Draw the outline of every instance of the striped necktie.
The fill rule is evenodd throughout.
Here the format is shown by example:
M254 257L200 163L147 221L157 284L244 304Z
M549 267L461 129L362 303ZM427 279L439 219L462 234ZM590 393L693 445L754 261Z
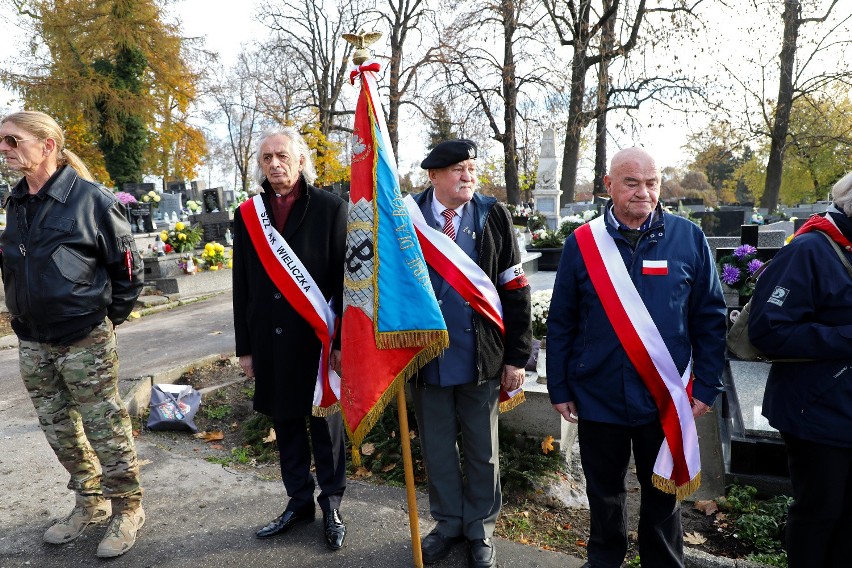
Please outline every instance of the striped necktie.
M443 228L443 233L453 240L455 240L456 235L453 223L453 219L456 214L454 210L450 209L445 209L442 213L443 217L445 218L445 222Z

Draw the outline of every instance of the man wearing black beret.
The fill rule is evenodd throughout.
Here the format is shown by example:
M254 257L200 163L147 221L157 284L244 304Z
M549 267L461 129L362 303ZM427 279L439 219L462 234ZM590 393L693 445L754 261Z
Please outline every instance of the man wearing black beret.
M420 164L427 170L431 186L414 198L429 227L446 235L434 238L443 264L459 268L462 274L453 276L433 268L442 264L427 256L431 282L449 332L450 347L423 368L415 378L412 393L428 478L431 516L438 522L422 543L423 561L429 565L447 556L455 544L468 540L470 568L490 568L496 566L496 555L491 538L501 505L497 420L500 391L513 392L522 385L531 345L530 290L523 271L510 213L493 198L475 193L477 147L471 140L459 139L439 143ZM464 286L472 282L476 288L491 291L479 297ZM460 462L457 438L462 433L464 470Z

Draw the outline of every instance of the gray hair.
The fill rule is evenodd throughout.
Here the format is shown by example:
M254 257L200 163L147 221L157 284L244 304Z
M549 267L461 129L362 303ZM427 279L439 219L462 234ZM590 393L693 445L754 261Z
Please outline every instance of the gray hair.
M832 189L832 197L834 202L838 209L842 210L848 217L852 217L852 172L849 172L838 181L834 185Z
M282 127L264 132L257 143L256 150L257 161L255 171L255 176L256 180L259 185L266 181L266 177L261 166L262 157L260 149L267 139L277 136L283 136L288 138L292 142L293 150L297 153L297 157L304 157L304 161L302 170L302 174L308 184L313 184L317 177L317 173L312 160L311 152L303 136L294 127Z

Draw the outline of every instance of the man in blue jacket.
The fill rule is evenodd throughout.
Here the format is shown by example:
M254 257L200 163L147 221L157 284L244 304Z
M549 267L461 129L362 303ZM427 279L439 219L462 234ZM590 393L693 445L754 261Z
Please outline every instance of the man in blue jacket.
M628 148L615 154L604 182L611 199L602 215L567 238L556 277L548 322L548 389L553 407L569 422L576 423L591 515L591 533L588 545L588 567L620 567L627 550L625 477L632 449L642 493L639 528L639 552L644 565L683 567L682 532L678 499L695 489L700 481L697 439L693 419L706 413L720 391L725 345L725 304L712 255L701 230L687 219L664 213L659 205L660 173L652 157L640 148Z

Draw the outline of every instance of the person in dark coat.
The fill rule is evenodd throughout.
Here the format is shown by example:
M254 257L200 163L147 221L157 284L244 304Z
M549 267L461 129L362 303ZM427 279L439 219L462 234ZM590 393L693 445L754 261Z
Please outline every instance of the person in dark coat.
M505 338L493 323L485 319L473 301L468 301L430 265L430 279L449 333L450 347L422 368L413 384L412 393L428 480L430 511L437 524L422 542L423 563L432 564L447 556L455 545L467 540L469 568L491 568L497 565L492 536L501 505L498 433L498 403L501 386L509 393L521 387L531 347L530 288L524 274L510 215L494 198L476 193L476 146L471 140L448 140L436 145L420 166L428 171L431 186L414 198L429 225L452 239L450 254L466 255L478 265L481 279L489 279L501 301ZM460 462L460 446L465 458Z
M315 517L314 492L315 482L310 472L312 448L319 494L317 501L323 513L326 543L333 551L342 548L346 528L338 511L346 484L343 422L339 412L321 418L311 415L322 344L314 330L293 305L300 300L298 291L289 296L271 276L250 234L246 211L242 208L235 213L233 290L236 354L245 373L255 379L254 409L273 420L280 457L281 472L289 500L283 513L257 532L257 538L269 538L285 532L296 524L313 521ZM338 316L342 306L343 268L348 205L338 197L310 185L316 177L308 145L295 129L285 128L263 135L258 146L258 178L262 191L259 197L273 227L286 242ZM339 372L339 338L335 337L329 363ZM242 205L254 208L253 201Z
M694 419L707 413L721 390L725 343L725 303L713 257L701 229L687 220L664 212L659 204L660 175L654 158L641 148L625 148L614 155L604 182L610 197L603 215L566 238L554 286L547 325L547 386L552 405L568 422L577 423L581 462L586 477L590 511L589 566L612 568L622 565L628 546L625 480L632 452L641 492L638 544L643 566L683 568L683 535L677 486L669 484L656 464L663 440L670 440L662 422L680 424L669 446L679 443L686 467L698 453L698 438L684 438L682 432L694 431ZM613 306L631 305L632 311L620 320ZM666 369L666 379L659 380L652 369ZM684 374L692 376L690 391L682 383ZM603 268L595 260L594 253L610 262ZM600 274L612 275L604 284L594 278ZM591 233L594 250L584 238ZM684 482L684 493L695 488ZM641 366L644 360L655 364Z
M847 262L852 263L852 172L835 184L832 191L833 203L825 213L812 216L797 232L792 241L778 252L758 279L751 303L748 333L753 345L768 355L786 359L811 359L803 362L774 362L770 369L761 412L781 434L785 443L794 497L786 524L786 545L789 568L849 566L847 538L852 530L852 278L829 242L818 231L827 233L842 250Z

